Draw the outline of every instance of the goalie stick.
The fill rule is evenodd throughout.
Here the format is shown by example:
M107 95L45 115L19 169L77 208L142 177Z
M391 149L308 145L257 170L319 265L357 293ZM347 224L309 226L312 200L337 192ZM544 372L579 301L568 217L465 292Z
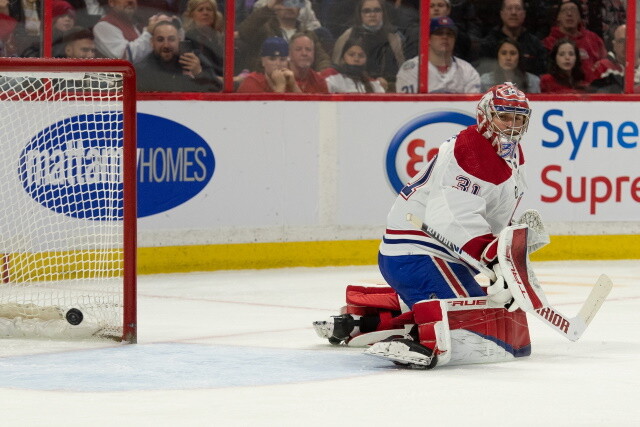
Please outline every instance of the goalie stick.
M595 283L589 295L576 316L569 319L548 303L540 308L536 309L525 306L521 308L536 317L566 338L572 341L578 340L582 335L602 305L611 290L613 285L611 280L606 274L602 274ZM444 246L457 254L459 258L494 281L496 277L494 271L490 269L444 237L413 214L408 213L407 220Z

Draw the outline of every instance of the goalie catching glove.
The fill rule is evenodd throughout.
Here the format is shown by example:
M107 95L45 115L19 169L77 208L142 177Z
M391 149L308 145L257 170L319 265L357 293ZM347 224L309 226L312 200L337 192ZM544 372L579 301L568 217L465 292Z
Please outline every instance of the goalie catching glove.
M529 254L538 250L550 243L550 237L544 226L542 219L538 211L531 209L524 212L517 221L514 222L514 225L521 225L525 224L528 226L527 239L527 249Z
M496 277L488 286L487 291L487 303L490 308L505 308L511 312L515 311L519 306L515 302L507 283L504 279L500 265L498 261L498 254L499 238L495 238L484 250L481 257L481 261L488 267L492 269Z

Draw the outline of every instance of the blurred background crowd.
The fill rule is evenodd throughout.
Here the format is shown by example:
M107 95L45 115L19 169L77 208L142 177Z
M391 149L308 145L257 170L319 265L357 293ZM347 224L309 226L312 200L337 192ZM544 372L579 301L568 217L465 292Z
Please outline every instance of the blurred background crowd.
M430 93L479 93L500 82L511 81L527 93L623 93L626 59L626 2L622 0L430 0L428 22L421 22L420 0L235 0L233 31L226 31L225 3L214 0L51 0L51 26L43 25L43 0L0 0L0 57L40 57L50 50L43 45L43 40L51 39L50 56L73 58L121 58L133 62L138 76L138 91L218 92L222 90L224 70L233 70L233 90L239 92L366 93L419 93L420 69L427 69L426 91ZM427 67L420 67L420 49L427 45ZM634 92L640 92L640 73L637 66L634 72ZM429 26L429 40L421 40L423 26ZM51 38L43 38L44 28L51 28ZM233 58L233 67L225 67L225 58ZM230 33L233 37L233 44L224 44ZM225 45L233 46L232 55L225 51ZM635 64L640 43L636 42Z

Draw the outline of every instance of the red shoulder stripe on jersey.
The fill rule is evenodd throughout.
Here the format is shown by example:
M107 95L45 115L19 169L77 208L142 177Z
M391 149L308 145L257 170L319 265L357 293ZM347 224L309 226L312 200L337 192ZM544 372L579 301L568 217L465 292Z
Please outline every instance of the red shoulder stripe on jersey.
M480 236L476 237L468 241L462 248L462 250L470 255L477 260L481 260L481 257L484 250L496 237L491 234L487 234Z
M513 172L505 160L498 156L494 147L489 140L480 134L476 125L469 127L458 134L455 144L454 151L454 155L458 163L463 170L473 176L496 185L498 185L510 178ZM520 156L521 164L524 157Z
M430 237L425 233L421 231L417 230L402 230L386 229L386 234L407 235L413 235L425 237Z

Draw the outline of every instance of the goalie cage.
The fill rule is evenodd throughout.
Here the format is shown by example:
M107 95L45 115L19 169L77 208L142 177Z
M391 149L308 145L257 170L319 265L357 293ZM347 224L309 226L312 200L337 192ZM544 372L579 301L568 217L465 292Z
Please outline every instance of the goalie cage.
M0 61L0 114L3 119L0 128L0 187L0 337L36 337L60 339L99 337L136 342L136 184L135 71L129 62L117 60L20 59L3 57Z

